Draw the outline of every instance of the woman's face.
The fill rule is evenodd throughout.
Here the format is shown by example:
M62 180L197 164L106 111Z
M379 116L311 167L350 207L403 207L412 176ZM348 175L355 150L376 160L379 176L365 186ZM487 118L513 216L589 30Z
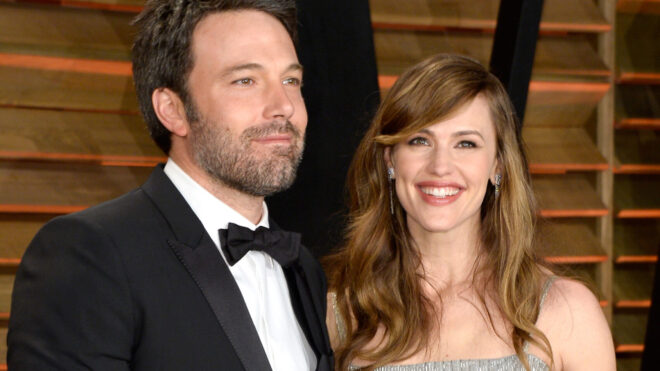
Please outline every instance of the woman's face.
M389 167L394 167L396 193L401 204L407 213L407 222L411 231L442 232L458 231L473 232L472 228L479 225L480 207L484 198L489 179L493 182L497 171L496 150L496 135L487 100L481 94L463 106L450 118L436 123L412 135L393 147L385 149L385 158Z

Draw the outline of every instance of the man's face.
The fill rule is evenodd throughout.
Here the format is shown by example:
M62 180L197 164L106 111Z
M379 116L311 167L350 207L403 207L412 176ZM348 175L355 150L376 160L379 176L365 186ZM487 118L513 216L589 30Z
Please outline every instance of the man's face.
M187 109L190 131L188 149L199 166L215 180L250 195L265 196L288 188L294 180L296 169L302 155L307 115L301 92L302 70L289 34L277 19L261 11L245 10L211 14L199 22L194 32L192 45L193 65L187 84L190 100Z

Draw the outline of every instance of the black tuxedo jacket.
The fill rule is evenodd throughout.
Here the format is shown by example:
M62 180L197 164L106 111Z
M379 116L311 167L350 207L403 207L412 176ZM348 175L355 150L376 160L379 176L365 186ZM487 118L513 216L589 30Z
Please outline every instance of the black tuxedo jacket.
M13 294L8 337L8 365L10 370L227 370L269 370L270 366L239 289L216 247L189 206L159 166L143 186L119 198L75 214L55 218L43 227L27 249L17 273ZM318 370L332 370L332 355L325 326L326 299L326 281L320 266L307 249L302 247L299 262L284 270L296 317L319 361Z

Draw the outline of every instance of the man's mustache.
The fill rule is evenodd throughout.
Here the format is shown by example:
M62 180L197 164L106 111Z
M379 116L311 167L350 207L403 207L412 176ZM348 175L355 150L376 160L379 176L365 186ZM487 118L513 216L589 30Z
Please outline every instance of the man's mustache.
M241 139L244 141L248 141L264 137L275 134L291 134L294 139L299 139L302 135L299 129L294 126L288 119L286 122L272 122L268 124L261 126L255 126L245 129L241 135Z

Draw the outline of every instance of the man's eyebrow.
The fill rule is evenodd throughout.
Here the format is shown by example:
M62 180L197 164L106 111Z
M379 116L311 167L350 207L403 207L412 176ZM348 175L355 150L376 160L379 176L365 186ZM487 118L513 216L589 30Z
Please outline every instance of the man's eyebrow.
M463 131L459 131L452 134L453 137L457 137L471 135L476 135L484 139L482 135L479 131L475 130L465 130Z
M247 70L263 70L264 66L260 64L256 63L246 63L227 68L223 73L223 76L227 76L235 73ZM298 63L292 63L286 68L285 72L298 71L303 71L303 66Z
M245 64L235 65L224 70L222 74L223 76L227 76L232 74L238 72L246 70L260 70L265 68L260 64L256 63L247 63Z
M303 67L301 64L297 63L293 63L288 66L288 68L284 71L288 72L293 71L298 71L302 72L303 71Z

